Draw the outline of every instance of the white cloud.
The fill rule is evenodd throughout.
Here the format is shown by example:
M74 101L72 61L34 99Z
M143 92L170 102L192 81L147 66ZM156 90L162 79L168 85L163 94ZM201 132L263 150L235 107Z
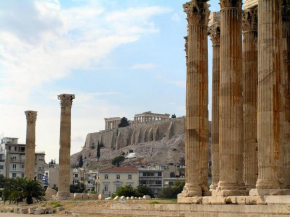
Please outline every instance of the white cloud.
M179 15L177 14L179 13L174 13L172 17L172 20L176 22L180 22L180 18L181 19Z
M131 69L139 69L137 70L142 69L151 69L156 68L159 66L157 65L152 63L149 63L145 64L137 64L132 66Z
M46 152L48 161L51 157L58 160L60 108L57 96L63 89L51 91L47 86L50 82L68 76L72 70L92 70L100 68L99 62L106 58L119 46L135 42L143 35L154 33L159 31L152 20L153 16L166 13L170 10L160 7L131 8L126 10L111 12L99 5L89 4L79 7L62 8L58 0L32 0L24 1L0 1L0 121L0 135L20 137L20 142L25 143L26 123L24 111L30 109L38 111L37 130L37 150ZM106 101L107 96L117 97L119 93L111 92L82 93L75 90L68 90L64 92L77 94L72 107L72 153L80 150L83 145L87 133L104 129L104 117L117 116L128 116L134 112L127 108L122 108ZM32 93L38 93L38 99Z

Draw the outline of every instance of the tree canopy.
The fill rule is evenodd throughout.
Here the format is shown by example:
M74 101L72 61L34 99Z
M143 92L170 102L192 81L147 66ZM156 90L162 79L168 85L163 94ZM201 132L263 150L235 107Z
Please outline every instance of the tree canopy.
M80 154L78 166L81 167L83 167L84 162L83 161L83 156L81 155Z
M125 157L123 156L117 156L119 157L115 157L112 161L112 164L118 167L120 167L120 165L125 159Z
M129 122L127 118L125 117L124 116L121 120L119 125L117 126L120 128L126 127L129 126Z

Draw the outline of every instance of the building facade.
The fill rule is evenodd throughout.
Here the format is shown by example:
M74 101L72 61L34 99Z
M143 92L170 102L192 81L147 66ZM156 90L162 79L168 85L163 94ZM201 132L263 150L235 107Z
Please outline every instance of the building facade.
M100 171L97 180L97 193L105 195L107 197L111 196L113 194L117 191L117 189L123 186L130 185L135 188L139 185L139 175L138 168L134 167L115 167L117 168L112 168Z

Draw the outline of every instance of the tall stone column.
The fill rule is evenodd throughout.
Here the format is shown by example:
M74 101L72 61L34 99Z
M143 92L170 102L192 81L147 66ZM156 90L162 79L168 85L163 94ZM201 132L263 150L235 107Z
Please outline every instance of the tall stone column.
M184 10L187 15L188 27L188 38L187 53L188 57L187 72L186 111L186 142L185 146L186 150L186 183L182 193L178 195L178 203L195 203L194 199L189 197L197 197L207 193L208 167L208 84L208 47L207 38L208 32L207 28L209 12L207 0L193 0L183 5Z
M270 189L280 189L283 184L282 182L283 156L281 136L281 90L281 77L282 73L281 68L281 33L280 24L281 20L280 11L280 3L276 0L259 0L258 5L258 59L258 117L257 121L258 131L257 133L258 137L258 178L256 186L257 189L251 190L250 195L254 195L269 194Z
M71 110L73 99L75 99L75 95L69 94L63 94L58 96L59 101L60 99L61 109L60 134L60 138L59 161L59 178L58 199L61 200L65 200L69 198L70 196L70 159L71 137Z
M35 130L36 126L37 112L35 111L25 111L25 113L27 121L26 142L25 155L25 177L32 180L34 179L35 163Z
M283 115L284 122L283 127L283 138L284 154L285 152L284 159L284 164L285 184L285 188L290 189L290 0L284 0L282 6L282 50L281 55L282 53L282 88L284 93L284 97L282 101Z
M209 34L212 41L213 51L212 75L212 114L211 133L212 137L211 146L212 172L212 183L210 187L211 190L215 190L217 188L219 180L219 103L220 81L220 13L213 13L210 15L209 30Z
M247 194L243 180L243 107L242 84L242 12L241 8L242 4L242 0L220 0L221 12L221 18L220 65L220 108L219 112L220 116L219 125L219 152L220 168L218 188L216 191L213 191L213 195L226 196L234 196Z
M257 181L258 173L258 154L257 131L257 110L258 72L257 49L257 39L258 11L258 7L253 8L244 10L243 15L242 24L243 30L243 82L244 104L244 181L247 189L251 189L255 187Z

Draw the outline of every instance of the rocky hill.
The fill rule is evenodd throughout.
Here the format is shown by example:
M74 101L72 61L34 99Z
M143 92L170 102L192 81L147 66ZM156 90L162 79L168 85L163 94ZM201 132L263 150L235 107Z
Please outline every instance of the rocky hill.
M176 118L176 119L154 122L150 124L145 124L110 130L87 134L85 145L82 151L71 156L71 166L78 164L78 160L81 155L83 156L84 166L89 169L104 169L112 166L111 161L113 158L121 155L127 156L127 154L131 152L135 153L135 158L126 159L121 166L149 165L180 164L184 164L185 152L185 139L184 135L185 129L185 118ZM105 146L101 149L101 156L98 162L96 158L97 148L98 141Z

